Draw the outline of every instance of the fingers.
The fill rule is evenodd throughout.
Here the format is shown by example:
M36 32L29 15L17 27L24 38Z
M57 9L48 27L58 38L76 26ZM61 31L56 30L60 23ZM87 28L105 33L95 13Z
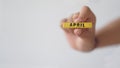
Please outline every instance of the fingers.
M78 12L76 13L72 16L73 20L73 21L78 18L78 17L80 13Z
M79 29L81 28L77 29L74 29L74 34L78 36L80 36L83 30L84 29ZM73 21L76 23L81 22L80 18L79 17Z
M74 28L64 28L63 29L62 24L68 22L73 23L75 18L79 16L80 15L76 15L79 13L74 13L76 14L73 14L67 18L63 19L61 22L61 28L67 33L72 33L73 35L74 31Z
M61 25L60 25L63 30L68 33L69 31L70 30L66 28L65 30L62 26L63 24L64 23L68 21L68 20L69 19L65 18L61 20Z
M74 14L72 14L69 18L68 16L68 21L67 22L73 23L73 18ZM73 28L69 28L69 32L73 34L74 32L73 31L74 29Z
M89 7L85 6L83 6L82 9L81 8L78 18L73 22L87 22L88 18L89 20L89 16L91 13L91 11ZM75 29L74 32L75 35L79 36L84 32L88 31L88 28L83 28L85 29Z
M87 22L87 18L88 20L90 13L91 15L91 11L89 7L85 6L81 8L83 9L80 10L80 12L75 13L70 16L71 17L66 18L61 21L61 25L66 22L76 22L74 23L83 22ZM70 33L72 33L79 36L85 31L89 30L87 29L82 29L78 28L80 29L67 28L62 28L65 32Z

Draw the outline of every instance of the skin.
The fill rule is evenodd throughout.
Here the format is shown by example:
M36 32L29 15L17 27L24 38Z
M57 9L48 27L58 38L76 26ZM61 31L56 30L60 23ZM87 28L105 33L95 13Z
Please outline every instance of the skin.
M89 28L82 29L84 28L74 28L76 29L70 28L68 29L60 27L64 30L64 31L67 39L71 47L75 49L76 50L86 52L92 51L94 49L98 47L101 47L110 45L115 44L119 44L120 42L120 18L117 19L111 22L111 24L109 24L103 28L95 32L95 30L96 18L94 14L90 9L88 6L83 6L81 10L79 12L75 13L69 17L64 19L61 21L61 25L66 22L76 22L74 23L83 22L92 22L93 26L94 27L87 29Z
M117 19L116 19L110 22L111 23L107 25L98 31L96 32L96 36L97 42L96 40L97 44L96 43L97 47L103 47L117 44L120 44L120 18L119 18Z

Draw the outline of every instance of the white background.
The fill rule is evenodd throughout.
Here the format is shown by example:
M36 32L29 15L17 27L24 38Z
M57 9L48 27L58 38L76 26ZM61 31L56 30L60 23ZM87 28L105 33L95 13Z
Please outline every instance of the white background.
M120 68L120 47L116 45L116 46L105 48L95 50L92 52L88 53L84 53L78 52L69 47L69 45L66 40L63 31L60 29L59 24L61 23L59 23L62 18L67 17L71 14L76 12L80 10L80 8L84 5L89 5L92 10L96 15L97 19L97 29L101 28L101 27L109 21L116 18L116 17L120 16L120 8L119 6L120 0L0 0L0 68Z

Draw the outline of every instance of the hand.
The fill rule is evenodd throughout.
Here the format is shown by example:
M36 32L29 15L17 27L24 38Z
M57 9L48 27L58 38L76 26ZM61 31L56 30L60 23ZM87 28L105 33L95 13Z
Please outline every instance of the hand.
M81 10L80 11L80 12L75 13L69 17L64 19L61 21L61 25L66 22L72 22L76 23L81 22L92 22L93 25L92 28L73 28L75 29L71 28L62 28L64 31L68 41L70 43L71 47L77 50L84 51L88 51L92 50L95 46L95 30L96 18L92 11L91 11L89 7L85 6L83 6Z

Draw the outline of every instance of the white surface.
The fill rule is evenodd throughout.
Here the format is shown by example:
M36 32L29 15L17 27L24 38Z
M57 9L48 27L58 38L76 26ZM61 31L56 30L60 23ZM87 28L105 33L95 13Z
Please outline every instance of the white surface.
M118 7L120 2L120 0L90 0L89 2L86 0L0 0L0 68L120 68L120 47L118 46L100 49L98 49L90 53L83 53L75 51L69 47L69 46L65 39L63 32L60 28L59 26L59 22L62 18L66 17L75 12L79 11L82 6L82 5L86 4L90 6L91 8L95 13L98 19L97 20L97 29L103 26L103 24L107 24L105 23L118 16L120 16L120 7Z

